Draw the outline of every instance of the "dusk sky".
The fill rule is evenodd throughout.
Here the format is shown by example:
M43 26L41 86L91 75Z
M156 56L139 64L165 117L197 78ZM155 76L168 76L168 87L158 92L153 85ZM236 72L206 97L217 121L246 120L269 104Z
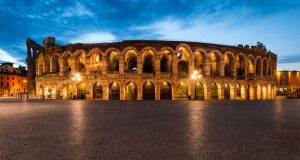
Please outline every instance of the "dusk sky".
M25 42L27 37L32 39L41 44L43 39L48 36L55 36L58 44L64 45L65 44L78 42L83 43L106 42L119 41L133 39L178 40L215 43L219 44L234 45L243 44L256 45L257 41L262 42L270 50L278 55L278 63L277 68L280 70L300 70L300 0L249 0L245 1L237 0L192 0L188 1L180 0L111 0L95 2L96 1L71 1L49 0L38 1L32 0L0 0L0 61L7 61L23 65L25 65L26 52Z

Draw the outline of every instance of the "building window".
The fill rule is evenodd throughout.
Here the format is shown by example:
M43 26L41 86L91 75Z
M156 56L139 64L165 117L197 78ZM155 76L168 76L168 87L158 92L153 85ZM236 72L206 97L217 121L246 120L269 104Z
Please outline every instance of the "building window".
M9 80L9 77L7 77L7 80Z
M7 82L7 87L9 87L9 82Z
M3 86L3 82L1 82L1 86Z

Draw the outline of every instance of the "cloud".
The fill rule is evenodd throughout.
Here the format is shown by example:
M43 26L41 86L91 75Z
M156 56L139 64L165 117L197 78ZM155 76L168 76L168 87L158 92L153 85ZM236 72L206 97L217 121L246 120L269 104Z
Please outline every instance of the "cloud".
M92 43L107 42L111 42L116 40L115 36L112 34L108 32L93 32L89 33L83 34L77 37L73 38L72 37L69 41L69 43Z
M0 47L0 61L3 62L9 62L14 63L15 66L20 66L18 65L26 66L26 65L25 63L20 61L19 59L12 56L8 53L2 49Z
M78 2L73 6L69 7L65 9L62 15L63 17L67 17L80 16L80 17L83 16L92 16L94 15L92 11L91 11L86 7L80 3Z

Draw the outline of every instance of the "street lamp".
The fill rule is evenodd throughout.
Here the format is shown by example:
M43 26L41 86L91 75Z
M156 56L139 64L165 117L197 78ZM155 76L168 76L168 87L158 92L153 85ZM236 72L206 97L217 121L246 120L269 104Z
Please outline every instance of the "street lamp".
M80 82L81 80L81 75L78 73L76 73L75 76L74 75L71 79L74 81Z
M195 70L195 72L194 70L192 76L191 74L191 79L196 80L197 79L201 79L202 77L201 73L200 75L199 72Z

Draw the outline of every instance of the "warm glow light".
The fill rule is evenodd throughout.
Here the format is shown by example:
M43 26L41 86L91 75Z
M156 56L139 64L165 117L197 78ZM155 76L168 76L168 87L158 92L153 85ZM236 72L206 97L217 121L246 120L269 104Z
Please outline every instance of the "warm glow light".
M196 75L192 74L194 75L191 75L191 77L192 79L196 79Z
M72 77L72 80L75 81L75 77Z
M198 71L194 70L196 71L193 71L193 74L196 75L198 74Z

